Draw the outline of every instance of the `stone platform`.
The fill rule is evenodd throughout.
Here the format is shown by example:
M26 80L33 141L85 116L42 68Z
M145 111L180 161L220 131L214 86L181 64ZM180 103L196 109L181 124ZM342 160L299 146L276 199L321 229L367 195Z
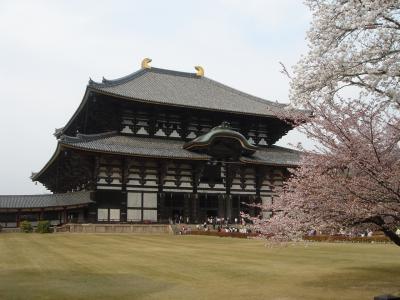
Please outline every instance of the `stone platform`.
M57 232L83 233L135 233L158 234L173 234L171 227L169 225L161 224L64 224L61 228L57 228Z

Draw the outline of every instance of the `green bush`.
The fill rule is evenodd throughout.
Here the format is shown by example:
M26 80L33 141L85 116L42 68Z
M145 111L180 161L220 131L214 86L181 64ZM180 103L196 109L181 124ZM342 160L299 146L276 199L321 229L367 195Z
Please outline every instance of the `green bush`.
M33 228L30 222L26 220L25 220L20 223L20 228L22 232L29 233L33 231Z
M370 237L362 237L358 236L352 237L340 235L317 235L315 236L304 236L303 239L307 241L322 242L344 242L365 243L375 243L373 242L382 243L390 243L390 239L383 235L374 235Z
M36 231L38 233L48 233L52 232L51 227L51 225L49 221L43 220L44 221L39 221L37 226Z

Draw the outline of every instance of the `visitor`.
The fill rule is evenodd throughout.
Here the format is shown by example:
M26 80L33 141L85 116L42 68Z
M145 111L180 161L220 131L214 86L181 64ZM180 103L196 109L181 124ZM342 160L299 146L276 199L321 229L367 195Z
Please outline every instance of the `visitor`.
M316 234L316 230L315 229L311 229L308 233L308 236L315 236Z

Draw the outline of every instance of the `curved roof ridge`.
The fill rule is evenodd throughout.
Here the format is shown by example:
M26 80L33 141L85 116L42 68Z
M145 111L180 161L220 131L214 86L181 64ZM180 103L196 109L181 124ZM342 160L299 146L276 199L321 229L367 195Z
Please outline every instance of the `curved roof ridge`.
M48 196L55 197L65 197L65 195L76 194L74 195L78 194L91 193L91 191L86 190L82 190L80 191L71 192L59 193L52 193L34 194L26 194L22 195L18 194L14 195L0 195L0 200L2 200L2 198L11 197L44 197Z
M92 134L80 134L82 133L77 134L77 136L80 140L89 141L98 139L111 136L117 135L119 133L116 131L109 131L100 133Z
M197 73L186 72L173 70L168 69L158 68L153 67L149 69L146 69L150 72L153 72L162 74L166 74L179 76L193 78L199 78L197 79L204 78L195 74Z
M75 136L71 136L65 135L61 136L60 141L71 142L75 142L90 141L99 139L116 135L119 133L116 131L108 131L106 132L99 133L93 134L83 134L79 133Z
M298 150L286 147L276 145L272 145L268 147L271 149L281 150L285 150L289 152L302 154L303 153L305 152Z
M97 82L90 79L88 85L94 87L109 87L114 86L125 83L139 76L145 72L150 69L141 69L125 76L111 80L104 77L102 78L102 82Z
M202 149L202 147L209 147L213 142L217 138L221 138L236 139L240 143L242 148L246 150L248 154L252 154L259 148L256 146L251 144L240 132L233 130L228 122L223 122L222 124L213 128L208 132L188 142L183 145L183 149L191 151L196 150Z
M91 79L90 78L88 86L99 87L109 87L118 85L123 84L132 80L147 72L152 72L162 74L166 74L185 77L194 78L203 78L201 77L196 75L196 73L192 73L188 72L178 71L167 69L152 67L148 69L141 69L125 76L119 78L113 79L107 79L104 77L102 78L102 82L97 82Z

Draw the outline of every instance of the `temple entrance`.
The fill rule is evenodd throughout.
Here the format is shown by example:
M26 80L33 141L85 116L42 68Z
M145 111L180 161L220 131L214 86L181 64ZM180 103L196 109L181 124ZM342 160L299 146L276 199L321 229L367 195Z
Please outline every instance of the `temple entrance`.
M218 217L218 210L216 209L212 210L207 210L207 217L211 217L215 218L213 217Z
M207 221L211 218L220 219L232 223L239 222L241 218L240 216L240 212L248 213L254 216L256 212L254 208L246 205L254 202L256 198L256 195L244 194L228 195L221 193L200 193L196 194L188 193L179 193L169 192L164 194L160 200L160 204L159 208L160 216L159 222L164 223L203 223Z
M204 222L208 220L209 218L214 217L218 217L222 218L221 211L221 207L222 203L221 199L222 199L221 195L213 194L199 194L199 221Z
M183 209L173 209L170 217L172 221L176 224L177 223L183 223L185 222L184 217L184 213Z
M182 223L186 221L188 214L185 210L185 204L187 201L184 193L176 193L168 192L163 195L163 197L160 201L160 213L161 217L160 218L161 222L168 223Z

